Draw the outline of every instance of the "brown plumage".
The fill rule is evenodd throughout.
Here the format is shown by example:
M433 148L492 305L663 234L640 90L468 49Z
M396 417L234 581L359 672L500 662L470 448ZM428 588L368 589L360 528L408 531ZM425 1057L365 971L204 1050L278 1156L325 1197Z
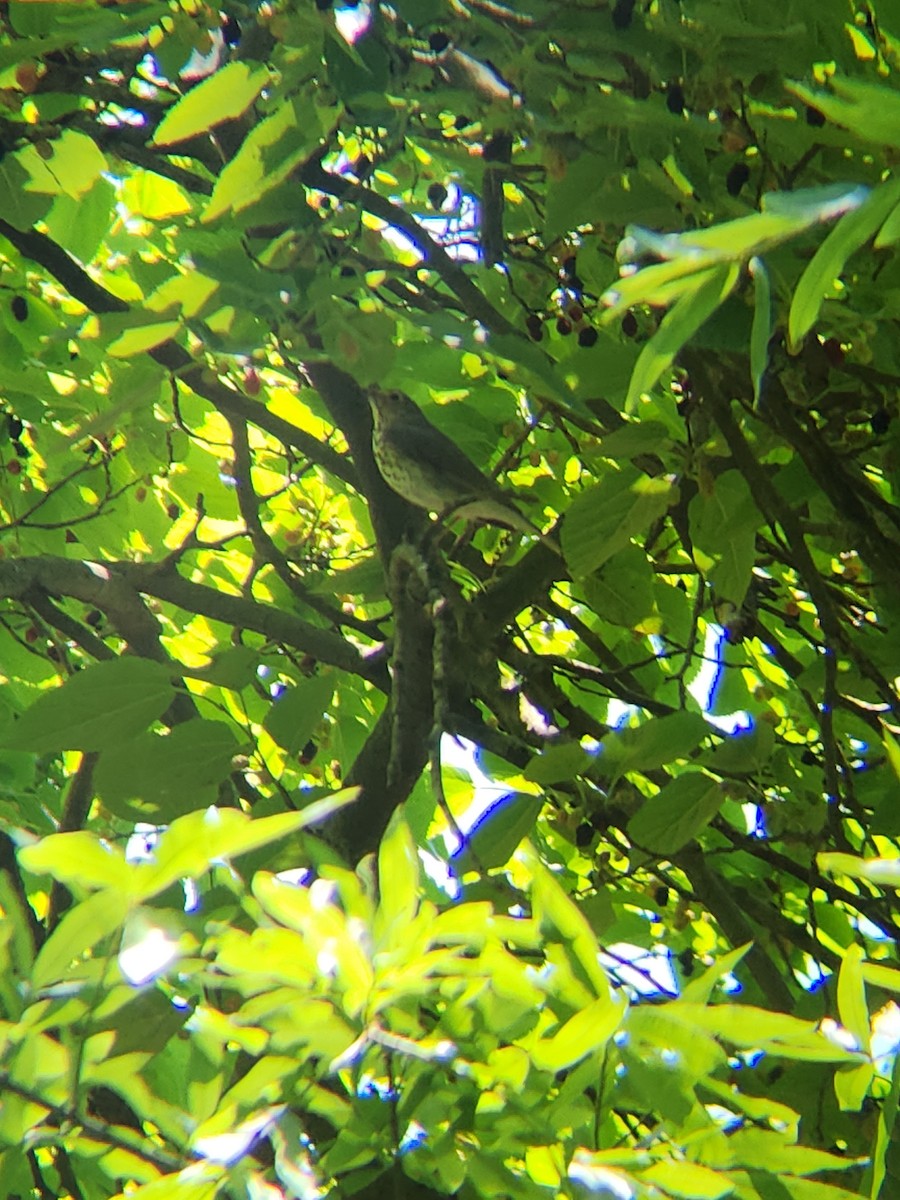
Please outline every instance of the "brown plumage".
M497 524L533 535L542 532L521 514L496 482L484 474L453 441L429 422L411 399L401 392L372 386L368 390L373 416L373 453L380 472L390 487L411 504L444 517L455 517Z

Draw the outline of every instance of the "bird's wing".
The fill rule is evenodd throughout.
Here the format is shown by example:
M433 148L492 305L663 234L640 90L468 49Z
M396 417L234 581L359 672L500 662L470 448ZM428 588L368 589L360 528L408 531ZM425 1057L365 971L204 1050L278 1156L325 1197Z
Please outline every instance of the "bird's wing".
M425 417L418 413L419 421L412 418L393 424L388 435L400 455L417 461L422 464L433 468L455 484L458 495L478 496L495 493L497 498L514 507L514 503L506 498L502 490L493 480L481 472L468 456L448 437L429 423Z

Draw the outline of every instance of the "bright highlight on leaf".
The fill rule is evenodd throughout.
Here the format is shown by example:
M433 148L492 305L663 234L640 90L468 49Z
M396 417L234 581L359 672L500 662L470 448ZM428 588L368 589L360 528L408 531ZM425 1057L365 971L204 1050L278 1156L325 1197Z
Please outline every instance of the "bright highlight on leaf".
M157 145L170 145L205 133L219 124L240 117L254 101L272 77L266 68L253 69L245 63L233 61L196 86L179 100L168 112L154 133L153 142Z

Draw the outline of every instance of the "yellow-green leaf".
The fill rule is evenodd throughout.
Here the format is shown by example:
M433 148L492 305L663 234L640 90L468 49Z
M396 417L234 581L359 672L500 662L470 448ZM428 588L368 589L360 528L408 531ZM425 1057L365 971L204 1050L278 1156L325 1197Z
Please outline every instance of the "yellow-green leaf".
M253 70L244 62L231 62L193 88L170 109L156 130L151 145L169 145L206 132L222 122L234 119L242 115L270 80L270 71L261 67Z

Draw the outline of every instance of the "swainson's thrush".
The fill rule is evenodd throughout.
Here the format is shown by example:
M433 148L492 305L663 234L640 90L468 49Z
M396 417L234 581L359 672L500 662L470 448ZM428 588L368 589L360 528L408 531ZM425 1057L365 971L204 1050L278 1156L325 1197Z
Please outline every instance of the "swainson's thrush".
M542 533L519 512L496 482L485 475L452 440L430 423L410 398L398 390L387 391L373 385L367 390L373 414L373 453L380 473L391 488L410 503L444 517L455 517L497 524L533 535Z

